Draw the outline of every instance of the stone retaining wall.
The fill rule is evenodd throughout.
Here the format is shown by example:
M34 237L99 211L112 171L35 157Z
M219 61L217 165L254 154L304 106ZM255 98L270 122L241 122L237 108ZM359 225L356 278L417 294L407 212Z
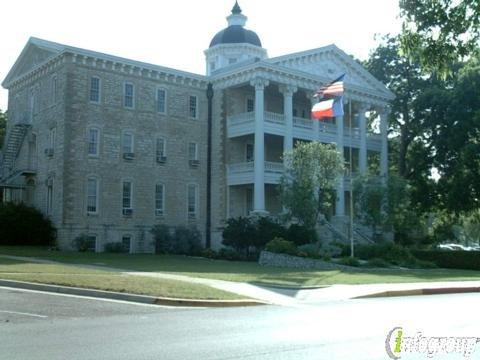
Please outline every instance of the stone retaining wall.
M271 266L291 268L311 269L326 270L354 270L358 271L360 269L357 268L316 259L305 258L301 257L293 256L285 254L279 254L266 251L262 251L259 260L259 264L263 266Z

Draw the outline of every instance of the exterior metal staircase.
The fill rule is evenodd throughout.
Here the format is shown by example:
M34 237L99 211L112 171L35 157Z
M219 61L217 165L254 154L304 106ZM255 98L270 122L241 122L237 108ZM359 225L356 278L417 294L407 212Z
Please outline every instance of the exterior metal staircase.
M3 157L3 163L4 171L3 176L13 169L15 162L16 157L17 157L24 139L27 132L31 125L24 123L18 123L13 125L9 132L8 132L4 148Z

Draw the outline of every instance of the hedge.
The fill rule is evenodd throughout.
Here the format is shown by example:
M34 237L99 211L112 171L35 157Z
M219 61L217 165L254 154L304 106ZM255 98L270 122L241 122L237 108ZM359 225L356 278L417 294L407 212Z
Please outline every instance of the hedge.
M480 270L480 251L457 251L435 250L417 250L412 252L415 257L422 260L430 261L434 263L439 267L444 268L460 269L471 270Z

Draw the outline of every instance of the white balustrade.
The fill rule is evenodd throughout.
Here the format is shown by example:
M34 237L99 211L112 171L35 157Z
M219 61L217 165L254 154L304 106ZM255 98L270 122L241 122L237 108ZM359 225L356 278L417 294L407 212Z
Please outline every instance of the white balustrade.
M228 121L230 125L235 125L247 123L254 123L255 119L255 113L253 112L244 112L246 113L241 113L229 116L228 117Z
M302 128L311 129L313 128L313 121L310 119L301 118L297 117L293 117L293 121L294 127L298 127Z
M285 116L282 114L272 112L268 112L266 110L264 114L265 118L265 121L274 123L279 124L285 124Z
M271 162L265 161L265 172L282 173L284 172L284 164L279 162Z

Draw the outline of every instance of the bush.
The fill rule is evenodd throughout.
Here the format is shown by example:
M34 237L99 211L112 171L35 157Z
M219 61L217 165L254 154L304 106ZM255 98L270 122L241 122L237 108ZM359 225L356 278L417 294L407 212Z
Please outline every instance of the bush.
M201 250L200 255L202 257L210 259L214 259L218 258L218 255L216 251L210 248L206 248Z
M201 240L201 234L198 229L194 227L176 226L174 233L174 241L172 249L172 253L176 254L191 255L199 255L202 249Z
M104 245L104 251L110 253L128 253L129 251L128 247L124 244L121 242L109 242Z
M163 225L156 225L149 231L153 234L155 243L155 252L162 254L171 253L172 251L174 239L170 230L169 226Z
M243 260L245 257L240 253L234 249L230 248L221 248L219 252L218 253L218 257L221 259L233 261Z
M385 268L390 267L390 263L389 263L385 260L381 258L373 258L369 260L366 265L367 267L380 268Z
M339 262L339 263L343 265L355 267L359 267L360 265L360 264L357 258L347 257L342 257Z
M282 238L274 238L274 239L268 242L265 247L265 250L275 253L280 253L292 255L296 255L297 251L297 250L294 243L290 241L288 241Z
M379 258L387 261L392 264L403 266L407 266L411 264L415 263L416 260L408 248L403 247L392 243L384 243L386 244L368 245L357 245L355 248L355 254L359 259L369 260L375 258Z
M82 233L74 239L73 244L74 247L77 251L82 252L91 251L95 251L95 240L86 234Z
M286 239L294 243L298 246L301 245L314 243L318 241L318 237L315 229L309 228L303 225L295 224L291 224L286 233Z
M252 245L254 245L258 249L264 248L267 243L275 238L285 238L286 234L286 228L277 221L269 217L259 217L255 223L254 221L255 233L254 240Z
M172 229L165 225L157 225L150 231L154 236L156 253L164 253L184 255L198 255L202 252L201 235L197 228L192 227L178 226Z
M322 257L321 255L317 244L305 244L303 245L297 247L297 248L299 255L300 256L318 259Z
M248 251L249 247L254 245L254 241L256 229L251 219L246 217L240 217L236 218L231 218L226 221L226 225L223 231L223 245L230 246L239 251L243 250Z
M18 204L10 203L0 204L0 245L31 246L55 246L56 230L51 221L38 210L22 203Z
M427 261L433 263L437 266L443 268L461 269L470 270L480 270L480 251L457 251L435 250L417 250L412 252L417 258L423 261Z

